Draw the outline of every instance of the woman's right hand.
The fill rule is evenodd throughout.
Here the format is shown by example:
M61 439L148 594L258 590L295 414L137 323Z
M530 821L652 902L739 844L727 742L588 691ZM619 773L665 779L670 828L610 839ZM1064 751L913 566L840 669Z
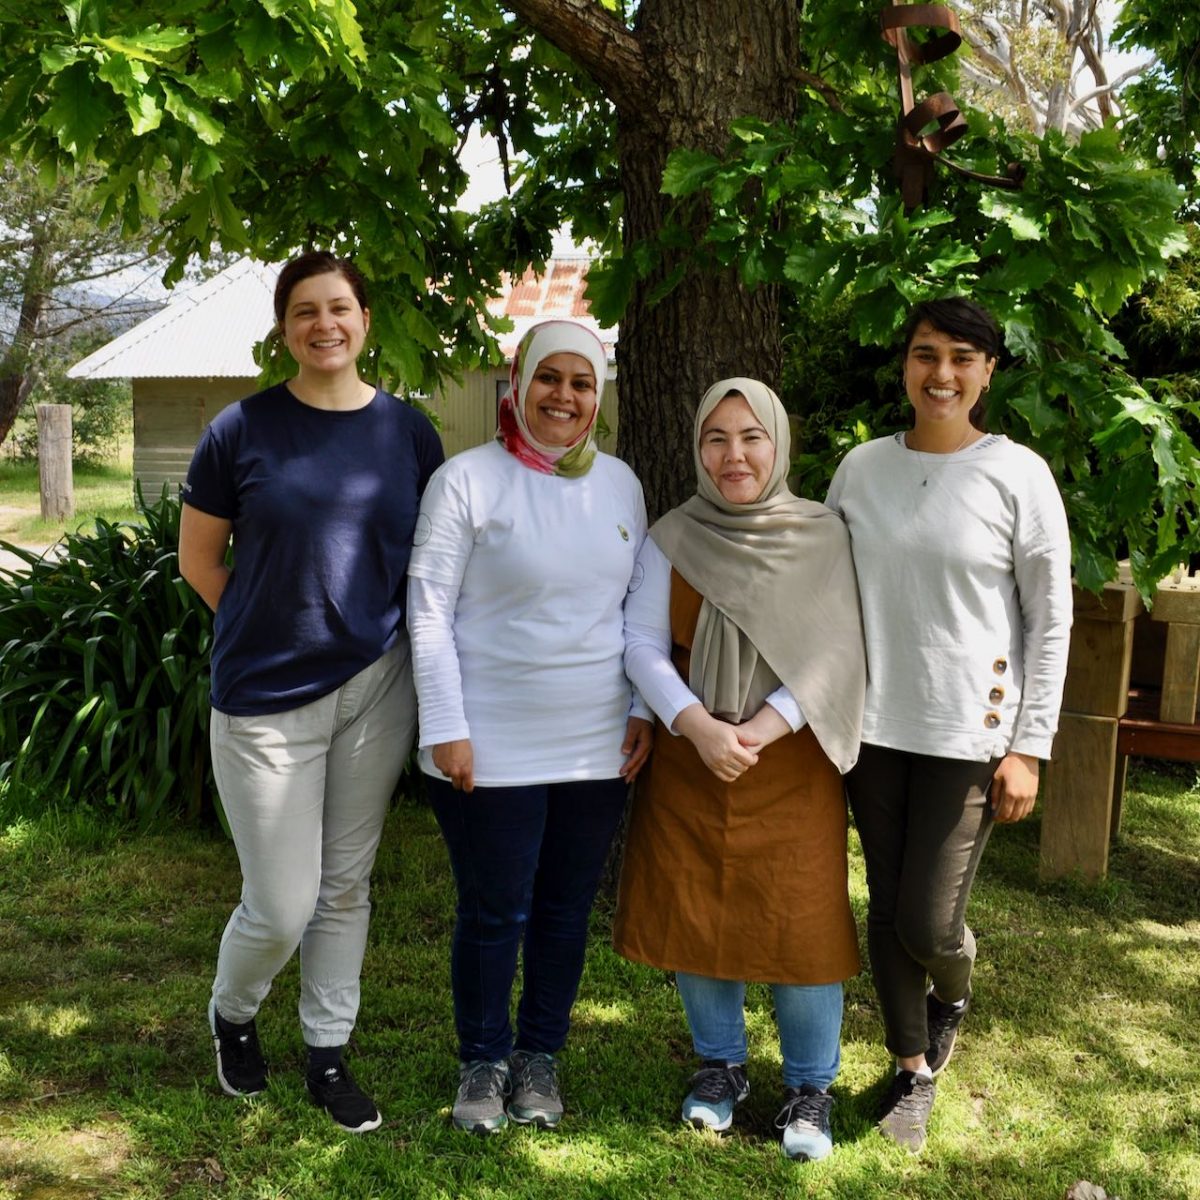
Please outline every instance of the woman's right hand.
M473 766L473 749L470 739L461 739L434 745L431 752L434 765L448 778L454 789L470 793L474 789Z
M740 743L735 727L712 716L697 702L684 708L676 717L672 727L692 742L705 765L723 782L733 782L758 761L758 755Z

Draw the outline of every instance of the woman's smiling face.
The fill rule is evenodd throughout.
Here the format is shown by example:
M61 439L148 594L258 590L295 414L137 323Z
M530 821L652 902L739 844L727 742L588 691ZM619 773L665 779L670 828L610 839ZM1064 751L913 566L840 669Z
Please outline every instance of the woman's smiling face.
M546 446L567 447L575 443L589 427L598 402L597 383L591 362L580 355L568 352L550 354L540 361L527 388L523 403L526 424L534 439Z
M933 328L927 321L917 327L907 349L904 362L904 382L908 397L913 406L917 425L960 425L965 429L969 423L969 414L990 381L996 361L971 343Z
M700 434L700 457L703 468L726 501L737 504L754 503L762 494L770 479L775 464L775 447L744 396L734 393L722 399L703 422Z

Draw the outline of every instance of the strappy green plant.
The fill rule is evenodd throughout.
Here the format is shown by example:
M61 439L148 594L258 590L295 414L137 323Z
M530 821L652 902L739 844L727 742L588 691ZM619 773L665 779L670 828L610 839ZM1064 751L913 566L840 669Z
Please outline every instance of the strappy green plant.
M113 808L117 816L143 823L181 817L194 822L211 816L216 802L205 743L208 725L211 618L206 606L178 574L179 503L165 495L148 505L138 491L139 521L126 524L96 519L92 530L69 533L44 557L0 542L26 566L0 578L0 777L15 784L36 783L41 794L61 804L90 803Z

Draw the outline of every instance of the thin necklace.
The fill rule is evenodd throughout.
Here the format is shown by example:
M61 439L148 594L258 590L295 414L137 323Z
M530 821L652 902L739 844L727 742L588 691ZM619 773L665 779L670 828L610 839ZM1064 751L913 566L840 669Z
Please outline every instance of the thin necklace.
M945 453L931 453L917 450L908 443L908 431L904 436L904 444L906 449L917 455L925 473L921 483L922 488L927 486L930 475L930 464L939 459L943 460L965 448L978 431L972 425L962 440L954 449Z

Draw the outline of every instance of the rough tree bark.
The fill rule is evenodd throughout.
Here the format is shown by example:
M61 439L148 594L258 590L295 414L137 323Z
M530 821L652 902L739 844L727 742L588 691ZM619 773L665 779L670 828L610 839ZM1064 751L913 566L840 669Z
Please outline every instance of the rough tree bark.
M631 31L594 0L506 0L507 7L571 58L597 82L615 106L627 246L654 235L662 225L668 202L659 190L667 156L678 147L723 152L731 120L748 114L770 120L791 118L796 105L800 6L793 0L643 0ZM672 293L653 306L647 300L662 275L640 281L621 323L617 352L620 425L617 450L643 481L651 520L692 493L691 418L706 386L726 375L745 374L777 385L782 361L778 290L770 286L747 291L734 270L719 274L690 273Z

